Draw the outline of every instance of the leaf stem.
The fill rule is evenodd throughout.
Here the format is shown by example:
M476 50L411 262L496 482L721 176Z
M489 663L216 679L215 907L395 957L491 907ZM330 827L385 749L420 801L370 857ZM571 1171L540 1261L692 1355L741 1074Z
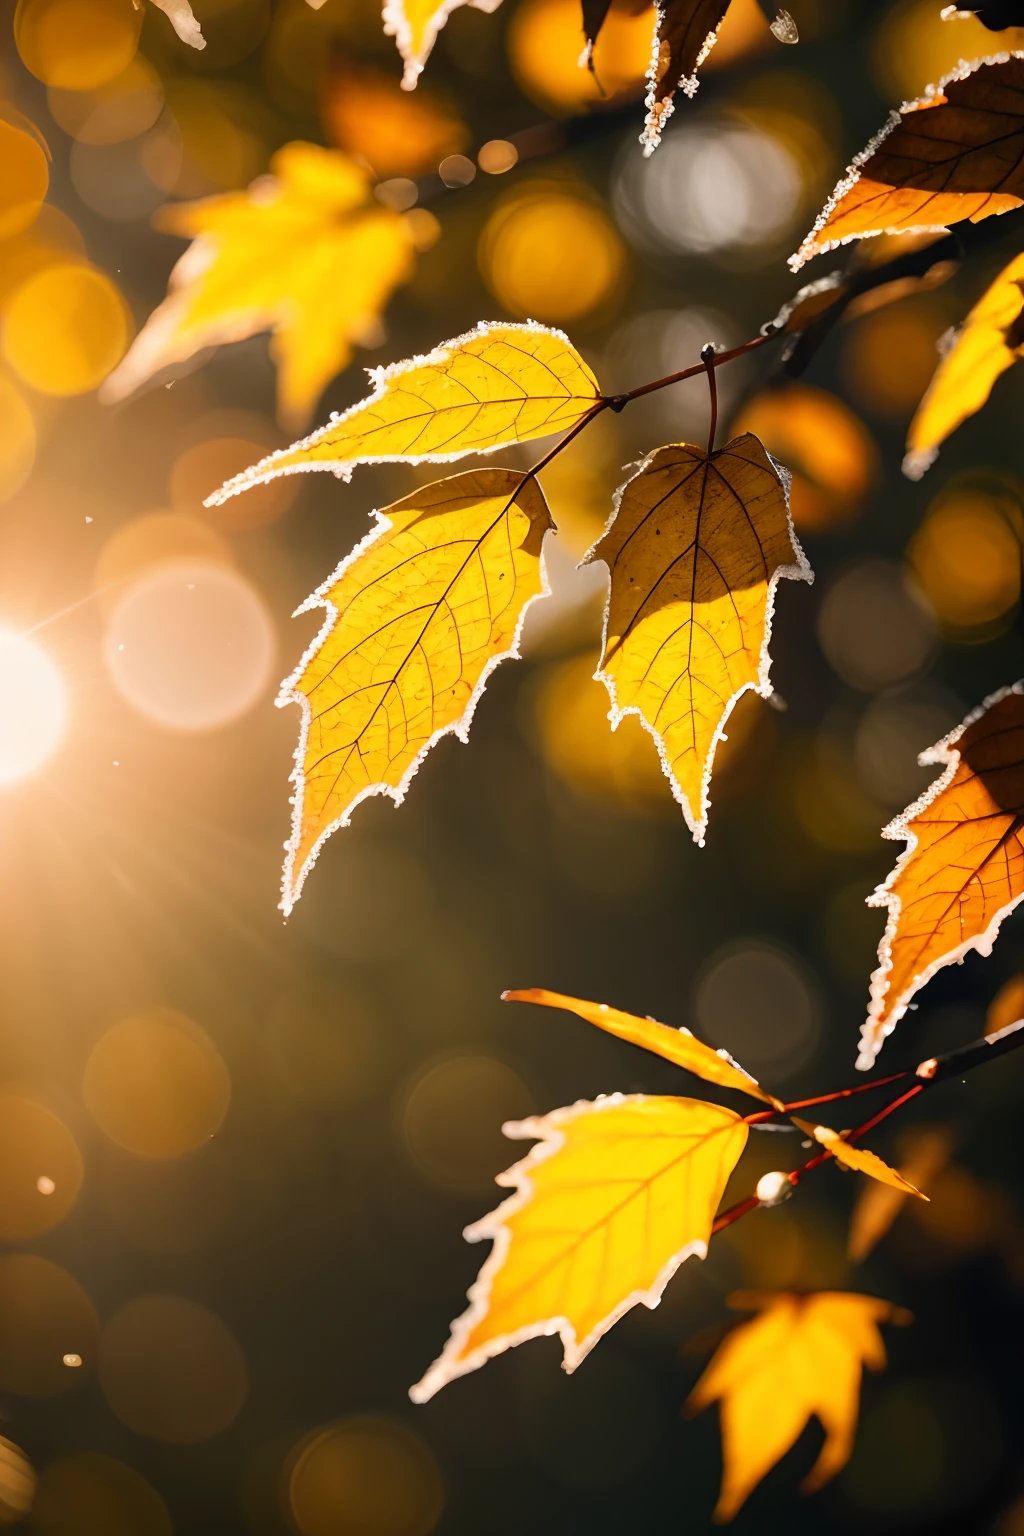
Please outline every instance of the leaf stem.
M717 428L718 408L718 399L716 377L716 353L713 343L708 343L702 348L701 357L702 363L706 370L708 382L710 399L710 421L707 454L708 460L713 456Z

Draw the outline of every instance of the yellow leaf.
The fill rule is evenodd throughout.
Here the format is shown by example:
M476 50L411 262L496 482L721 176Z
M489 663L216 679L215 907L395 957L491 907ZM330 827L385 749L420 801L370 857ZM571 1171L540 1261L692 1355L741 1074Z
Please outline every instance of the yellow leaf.
M597 380L562 332L528 324L480 324L475 330L443 344L428 355L369 372L375 387L372 394L303 440L264 459L253 468L227 482L207 503L216 506L237 493L282 474L325 469L347 480L355 463L392 462L451 462L467 454L482 452L564 430L575 425L601 401Z
M415 1402L426 1402L447 1382L479 1367L489 1358L530 1338L558 1333L564 1345L564 1368L571 1373L619 1318L639 1302L653 1309L676 1269L691 1255L705 1256L716 1208L747 1139L747 1124L730 1110L691 1099L618 1094L503 1127L512 1139L540 1138L540 1144L496 1181L516 1192L463 1234L470 1241L492 1240L492 1250L469 1294L470 1307L454 1324L444 1352L410 1393Z
M824 1292L809 1295L738 1293L728 1299L736 1309L759 1309L762 1315L736 1328L723 1342L689 1398L688 1411L697 1412L720 1399L724 1468L715 1521L730 1521L762 1478L792 1448L812 1414L816 1416L827 1434L820 1455L801 1488L808 1493L820 1488L844 1467L852 1452L858 1414L862 1366L881 1371L887 1361L878 1323L886 1321L902 1325L913 1321L909 1313L884 1301L850 1293Z
M325 607L328 619L294 674L283 684L278 704L300 703L304 721L296 755L293 821L284 872L282 909L289 913L322 844L337 827L347 825L354 807L369 796L383 794L400 803L423 757L442 736L452 732L465 742L476 705L493 668L502 660L518 655L518 639L526 606L545 590L540 547L551 520L537 482L519 471L472 470L419 489L376 515L378 525L298 611Z
M413 89L436 40L437 36L453 10L465 3L488 14L496 10L502 0L385 0L382 14L385 35L394 36L405 67L401 86L408 90Z
M641 1018L601 1004L581 1000L540 988L503 992L503 999L533 1003L572 1011L587 1021L618 1037L652 1052L708 1081L744 1092L767 1103L779 1103L762 1091L755 1080L724 1052L717 1052L696 1038L685 1028L675 1029L648 1018Z
M259 178L248 189L166 208L159 218L160 228L194 240L172 271L168 296L150 317L123 361L105 382L100 397L109 402L123 399L158 371L206 347L241 340L265 330L273 331L272 354L278 367L278 397L280 417L296 429L305 423L325 385L348 364L356 344L371 338L394 288L412 276L414 243L406 217L373 201L369 173L339 152L297 142L280 149L271 162L273 176Z
M1015 53L964 64L917 100L904 105L854 161L789 265L795 271L816 255L847 242L883 233L938 231L967 218L973 222L1011 210L1024 202L1024 114L1021 109L1021 92L1024 87L1024 55Z
M908 478L918 480L935 459L942 443L963 421L983 407L997 378L1024 354L1024 330L1020 329L1024 302L1024 255L1018 255L1000 274L969 313L950 350L943 357L910 426L903 469Z
M939 969L962 960L971 950L989 955L1003 921L1024 895L1024 683L995 693L948 736L919 756L922 765L941 765L945 770L921 797L883 830L883 837L908 841L890 876L869 899L869 905L888 908L888 923L879 947L879 966L872 975L869 1015L862 1029L858 1067L866 1071L915 995Z
M903 1194L912 1194L922 1199L928 1199L915 1186L871 1151L851 1144L835 1131L823 1125L818 1125L793 1117L794 1123L811 1136L839 1162L847 1167L861 1172Z
M715 751L736 702L747 689L770 697L768 648L776 585L782 576L811 582L813 576L793 532L786 491L776 467L755 437L747 433L711 455L690 444L669 445L654 452L618 495L615 519L583 563L604 559L612 574L599 676L609 688L612 728L628 713L636 713L656 741L664 770L696 841L702 844L707 824L711 770Z
M895 1187L887 1187L871 1179L860 1191L851 1218L848 1246L848 1255L853 1262L861 1262L887 1233L907 1198L907 1192ZM899 1173L908 1182L922 1190L940 1174L948 1162L952 1151L951 1139L946 1129L916 1126L904 1139L906 1156Z

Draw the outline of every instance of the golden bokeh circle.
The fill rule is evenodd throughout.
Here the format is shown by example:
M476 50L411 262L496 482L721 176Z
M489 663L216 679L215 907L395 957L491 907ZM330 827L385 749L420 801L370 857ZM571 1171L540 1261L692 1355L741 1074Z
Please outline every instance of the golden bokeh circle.
M248 1376L244 1356L232 1333L214 1313L192 1301L178 1296L161 1295L136 1298L121 1308L104 1328L99 1349L99 1380L110 1407L122 1422L139 1434L170 1444L195 1444L212 1438L224 1431L239 1413L248 1392Z
M10 1440L0 1436L0 1524L11 1524L19 1521L32 1509L37 1483L36 1475L31 1463L21 1449Z
M384 1419L356 1418L335 1423L315 1433L298 1449L286 1485L291 1516L301 1536L428 1536L435 1528L445 1502L442 1479L434 1457L420 1439L403 1426Z
M234 558L230 545L216 530L197 517L181 512L156 511L133 518L111 535L101 551L94 574L94 588L101 604L108 612L116 605L128 583L154 567L168 564L204 562L233 566Z
M124 1020L106 1032L91 1051L83 1079L83 1099L99 1125L112 1141L138 1155L157 1158L178 1157L204 1143L217 1132L228 1110L231 1089L227 1066L204 1030L175 1010L159 1008Z
M80 1453L61 1458L49 1464L40 1475L33 1523L44 1536L172 1536L171 1519L160 1495L142 1476L120 1461L104 1454Z
M402 1129L409 1154L424 1177L433 1185L448 1192L467 1195L488 1192L496 1175L513 1160L500 1126L506 1121L524 1118L534 1110L530 1092L515 1071L500 1060L485 1055L461 1055L428 1064L406 1089L401 1114Z
M14 1254L0 1258L0 1391L40 1398L58 1394L76 1386L95 1359L99 1323L92 1303L77 1282L58 1265L34 1255ZM64 1362L77 1361L74 1367Z
M628 91L639 93L650 62L654 25L654 8L631 15L626 7L613 6L607 15L594 49L594 72L578 66L584 38L579 7L575 0L523 0L513 14L508 33L509 60L514 77L526 95L549 111L568 112Z
M145 9L131 0L18 0L14 18L14 39L22 61L35 76L49 86L69 90L96 90L123 72L135 57Z
M27 479L34 465L36 449L36 430L32 412L11 380L0 372L0 504L15 495Z
M968 631L989 625L1011 609L1020 595L1020 512L1013 501L966 488L950 491L935 500L908 547L908 556L918 583L940 620L952 631Z
M0 239L5 239L28 228L37 216L47 192L49 181L49 168L45 151L37 139L17 126L0 119L0 162L3 166L3 177L0 183Z
M87 265L63 263L46 267L20 285L11 297L4 315L0 343L5 361L30 386L49 396L74 396L96 388L122 357L130 338L131 325L129 312L117 285L103 273Z
M577 321L597 310L605 311L622 292L628 269L628 258L620 236L600 205L584 196L550 185L523 188L497 206L482 231L478 248L479 267L489 289L508 312L518 317L555 322Z
M59 1224L74 1206L83 1178L82 1162L75 1140L59 1118L41 1105L16 1093L0 1093L0 1241L15 1242L38 1236Z

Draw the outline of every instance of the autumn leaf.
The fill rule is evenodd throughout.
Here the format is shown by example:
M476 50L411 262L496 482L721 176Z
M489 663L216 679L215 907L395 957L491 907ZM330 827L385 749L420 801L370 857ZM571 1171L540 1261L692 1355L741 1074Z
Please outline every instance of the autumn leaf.
M691 1394L687 1408L693 1414L720 1400L724 1473L714 1520L721 1522L731 1520L763 1477L796 1442L810 1418L816 1416L825 1431L825 1441L814 1467L801 1485L805 1494L819 1489L840 1471L852 1453L858 1415L862 1367L883 1370L887 1360L878 1325L882 1321L904 1325L912 1321L910 1314L888 1302L852 1293L820 1292L812 1295L735 1293L728 1304L738 1310L759 1309L760 1315L729 1333Z
M283 685L277 704L300 703L304 720L294 768L293 826L284 869L282 908L288 914L324 841L368 795L385 794L399 804L424 756L448 732L466 740L475 708L491 671L504 659L517 656L520 629L527 604L545 590L541 554L544 533L552 524L537 481L511 469L469 471L421 488L376 515L378 525L298 611L324 607L329 617L294 674Z
M1004 919L1024 896L1024 684L1020 683L992 695L953 732L918 758L922 765L942 765L945 771L915 803L883 830L884 838L907 841L907 846L886 882L868 900L870 905L888 908L888 924L878 950L879 964L872 977L869 1015L862 1029L858 1068L869 1069L882 1043L906 1011L913 997L939 969L961 960L971 949L988 956Z
M717 34L729 5L729 0L663 0L656 5L657 21L651 65L648 73L647 118L641 141L648 156L657 147L668 120L674 111L674 97L677 89L692 98L698 87L697 71L706 59L717 39Z
M961 330L943 356L910 426L902 471L911 479L918 480L934 461L942 442L968 417L983 407L997 378L1024 354L1024 255L1019 255L1002 271L968 315Z
M907 1198L907 1192L870 1179L860 1191L852 1215L847 1249L849 1258L854 1262L861 1262L888 1232ZM952 1149L951 1138L944 1129L933 1127L916 1127L904 1137L904 1157L900 1171L901 1176L922 1193L944 1169L950 1158Z
M707 824L710 776L715 750L736 702L748 688L766 698L771 695L769 645L775 590L780 577L811 581L813 576L793 532L786 489L777 467L754 436L747 433L710 455L689 443L660 447L618 493L615 520L583 562L606 561L611 577L601 664L596 675L609 688L613 729L626 713L636 713L657 744L661 762L695 840L702 845Z
M370 340L393 290L413 274L414 233L406 217L373 201L369 173L339 152L297 142L285 146L271 159L272 176L257 179L247 190L168 207L157 217L160 229L193 239L171 274L168 296L149 318L127 354L102 387L100 398L110 403L124 398L163 368L186 359L202 348L240 340L264 330L273 331L272 353L278 367L278 397L280 417L296 429L306 421L326 383L347 365L357 344Z
M1024 55L1013 54L991 61L981 60L946 77L922 98L899 109L853 163L790 264L794 271L815 255L855 239L886 232L941 230L964 219L974 222L1019 207L1024 199Z
M487 14L495 11L502 0L386 0L382 11L385 35L394 36L405 67L402 82L403 89L413 90L439 33L444 26L451 12L464 3Z
M686 1098L617 1094L503 1126L511 1139L538 1138L540 1144L496 1181L515 1192L495 1210L464 1231L467 1241L493 1241L492 1250L469 1294L470 1308L454 1323L443 1353L409 1394L415 1402L425 1402L449 1381L481 1366L487 1359L530 1338L558 1333L563 1342L565 1370L572 1372L616 1321L638 1303L654 1309L674 1272L691 1255L705 1256L717 1205L747 1140L747 1124L729 1109Z
M764 1093L753 1078L748 1074L724 1051L716 1051L696 1038L685 1028L675 1029L648 1018L637 1017L606 1005L585 1001L540 988L503 992L503 1000L527 1002L574 1012L590 1023L618 1037L652 1052L708 1081L744 1092L765 1102L778 1105L779 1101Z
M167 15L177 35L181 41L198 50L205 49L206 45L199 23L193 13L188 0L153 0L153 3Z
M562 333L533 323L521 324L484 324L425 355L370 373L374 392L303 440L273 454L229 482L208 499L207 505L220 505L230 496L283 474L324 469L348 480L355 463L402 462L451 462L469 453L482 452L571 428L598 405L602 399L594 375Z
M392 77L377 69L355 65L342 56L332 61L321 92L320 113L332 141L345 153L364 159L380 177L415 177L434 171L446 156L466 150L470 130L444 102L425 89L412 94L402 91Z
M1018 973L1009 979L1000 989L986 1011L985 1032L986 1039L1000 1034L1024 1019L1024 974Z
M794 1116L792 1122L814 1139L837 1161L847 1168L861 1172L904 1195L914 1195L922 1199L928 1198L901 1174L887 1165L884 1161L871 1151L851 1144L841 1135L831 1128L802 1120Z

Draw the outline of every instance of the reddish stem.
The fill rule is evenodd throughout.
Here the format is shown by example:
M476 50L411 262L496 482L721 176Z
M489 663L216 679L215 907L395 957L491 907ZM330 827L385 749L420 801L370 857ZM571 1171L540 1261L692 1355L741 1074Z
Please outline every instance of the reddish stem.
M701 359L707 373L710 399L710 422L707 453L709 460L714 452L715 439L717 427L718 407L718 401L716 377L716 354L713 344L709 343L702 350Z

